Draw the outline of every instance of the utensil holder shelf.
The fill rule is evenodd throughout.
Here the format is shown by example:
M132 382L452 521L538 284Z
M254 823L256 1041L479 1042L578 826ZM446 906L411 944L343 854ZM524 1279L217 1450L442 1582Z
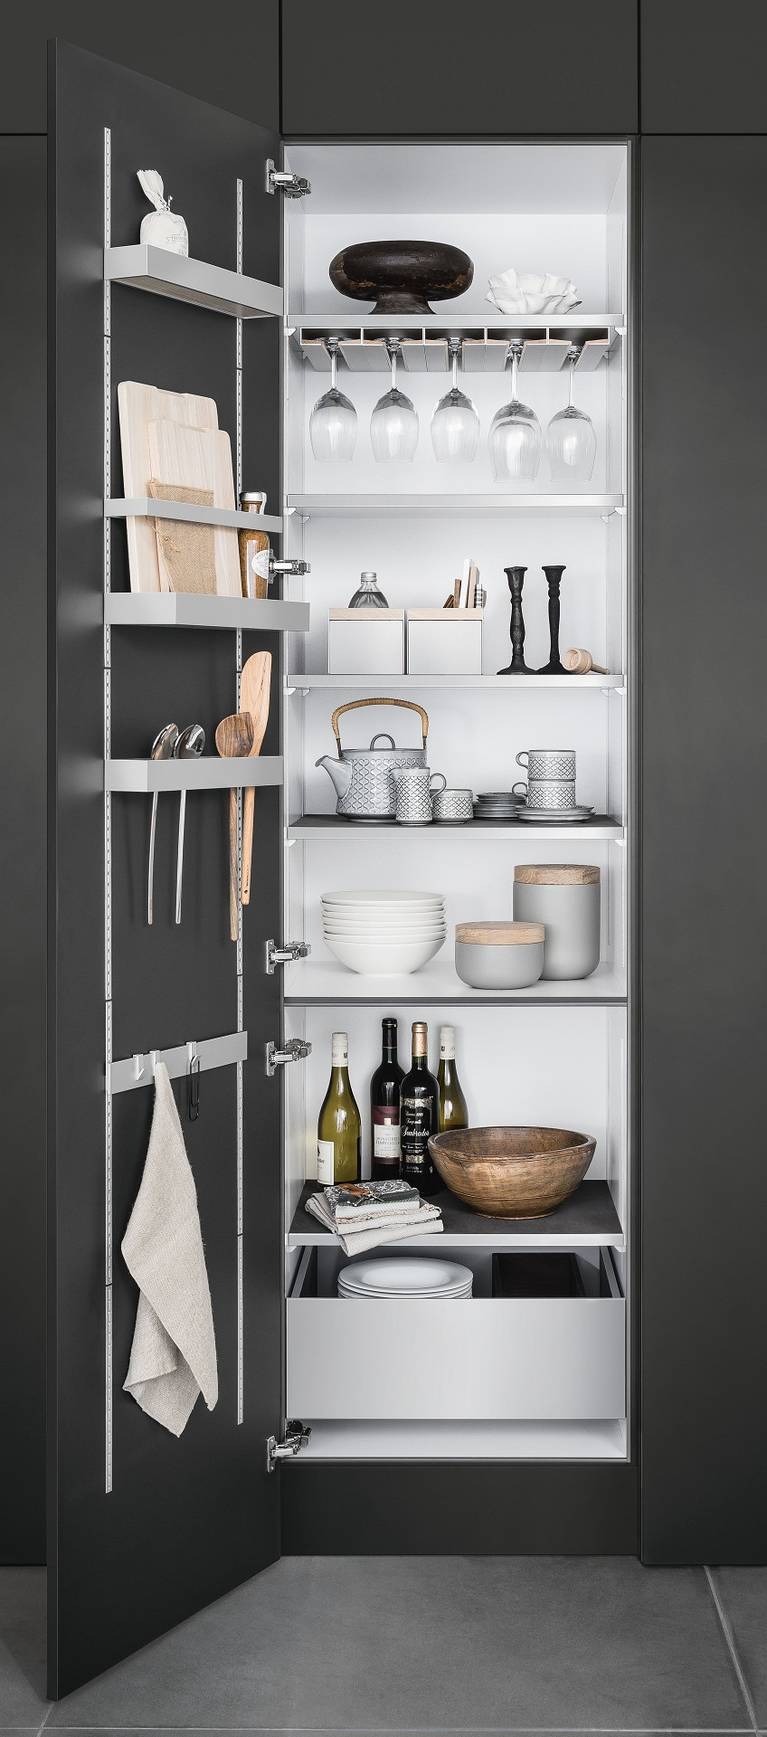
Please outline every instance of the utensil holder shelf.
M142 290L175 300L189 303L242 320L279 316L283 313L284 297L282 287L207 262L175 254L166 249L140 244L104 248L104 277L106 281Z
M201 1072L246 1061L248 1051L248 1033L244 1030L200 1041L192 1040L178 1046L141 1053L107 1064L106 1089L113 1096L122 1092L154 1085L154 1068L158 1062L165 1063L170 1079L189 1075L192 1067Z
M112 793L157 793L279 786L283 783L283 757L260 757L220 758L205 756L195 760L108 759L105 763L105 789Z

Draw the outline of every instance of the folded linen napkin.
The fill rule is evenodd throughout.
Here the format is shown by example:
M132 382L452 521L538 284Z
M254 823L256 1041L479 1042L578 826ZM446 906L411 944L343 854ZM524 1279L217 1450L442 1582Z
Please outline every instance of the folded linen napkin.
M155 1065L155 1098L152 1125L141 1184L121 1247L126 1264L140 1291L128 1372L124 1386L144 1411L177 1437L182 1433L201 1391L210 1411L218 1400L217 1360L212 1310L194 1180L185 1147L179 1116L165 1063Z
M438 1207L421 1200L416 1190L412 1192L416 1205L406 1204L404 1212L387 1209L384 1215L377 1209L355 1209L352 1223L347 1218L340 1222L327 1199L334 1190L327 1190L323 1193L310 1196L306 1202L306 1211L310 1213L327 1229L335 1233L345 1254L350 1255L362 1253L384 1244L422 1235L442 1233L443 1227L441 1213Z

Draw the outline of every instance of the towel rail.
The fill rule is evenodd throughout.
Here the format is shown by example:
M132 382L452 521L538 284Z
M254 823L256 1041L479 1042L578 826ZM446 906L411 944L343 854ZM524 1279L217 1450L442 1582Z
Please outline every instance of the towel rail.
M170 1078L187 1076L193 1067L201 1072L247 1060L247 1030L199 1041L195 1040L167 1049L135 1054L131 1057L112 1062L107 1066L106 1087L110 1095L154 1084L154 1067L159 1060L165 1063Z

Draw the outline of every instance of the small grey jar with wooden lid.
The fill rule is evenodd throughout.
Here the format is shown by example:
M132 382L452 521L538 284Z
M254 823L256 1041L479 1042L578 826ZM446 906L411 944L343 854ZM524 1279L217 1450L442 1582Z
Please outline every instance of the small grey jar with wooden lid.
M472 987L485 990L510 990L528 987L539 980L543 963L544 945L544 929L539 922L477 921L456 924L455 960L457 975Z
M599 866L584 864L518 864L515 869L513 896L513 912L516 920L544 923L545 936L542 979L570 980L584 978L595 972L600 960L600 914L601 872Z

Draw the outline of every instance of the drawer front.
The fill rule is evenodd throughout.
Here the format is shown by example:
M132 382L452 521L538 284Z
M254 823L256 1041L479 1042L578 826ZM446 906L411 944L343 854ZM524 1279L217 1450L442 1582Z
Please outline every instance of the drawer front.
M288 1300L288 1414L316 1419L586 1419L619 1418L625 1416L625 1304L620 1295L579 1299L479 1299L463 1301L355 1301L296 1295Z

